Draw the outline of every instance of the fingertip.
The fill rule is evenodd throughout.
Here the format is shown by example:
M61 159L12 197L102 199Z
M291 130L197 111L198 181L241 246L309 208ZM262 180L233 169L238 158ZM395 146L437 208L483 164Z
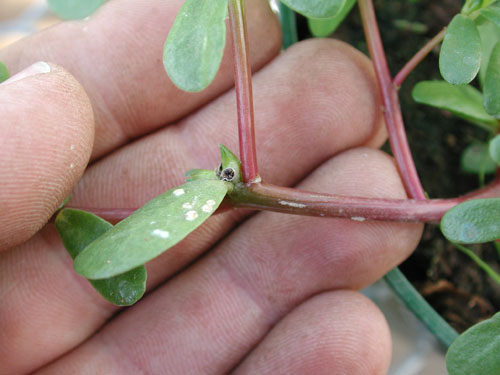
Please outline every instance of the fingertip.
M378 308L368 299L359 293L351 291L335 291L318 294L299 306L282 319L236 370L234 374L268 374L285 373L290 375L297 374L318 374L381 375L386 373L391 359L391 336L386 320Z
M264 49L265 64L279 54L281 47L281 27L278 18L272 11L268 0L259 0L248 2L246 12L247 10L248 28L249 44L250 48L251 58L257 59ZM260 51L257 56L256 51ZM252 21L253 20L258 20L258 22Z
M293 150L292 155L300 154L299 164L306 170L316 167L320 162L346 149L365 144L376 146L382 142L385 136L383 129L383 119L377 85L372 65L368 58L360 52L342 42L330 39L309 39L296 44L289 48L271 63L269 67L255 75L254 85L256 121L264 127L274 127L271 132L261 128L256 129L257 142L265 157L268 148L276 149L280 148ZM272 177L266 174L266 163L262 164L262 177L272 182L275 181L276 173ZM309 147L312 142L316 147ZM281 124L276 127L273 123ZM288 173L287 168L282 169Z
M417 246L422 235L423 229L423 223L383 222L368 221L361 223L349 224L350 229L337 237L335 241L357 241L357 251L350 250L346 251L341 250L337 251L335 260L336 264L344 264L343 270L354 266L357 272L349 273L341 285L353 288L361 288L373 282L407 258ZM357 147L341 153L326 162L312 173L301 185L302 189L330 192L341 195L350 196L354 190L357 196L375 198L408 199L395 162L393 158L381 150L365 147Z
M28 239L44 225L81 176L88 162L92 148L94 133L93 111L89 99L82 87L73 76L57 65L44 63L36 63L0 87L0 132L2 136L0 140L0 173L2 180L0 187L0 249L12 247ZM36 73L37 65L42 71Z

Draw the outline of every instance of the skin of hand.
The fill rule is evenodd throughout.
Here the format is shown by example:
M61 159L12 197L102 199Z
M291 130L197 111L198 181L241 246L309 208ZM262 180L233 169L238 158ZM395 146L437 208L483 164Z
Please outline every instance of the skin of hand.
M13 74L29 68L0 86L0 359L0 374L289 374L386 374L390 362L391 348L390 334L382 313L356 290L372 283L411 254L421 236L422 225L302 217L266 212L250 215L249 211L235 210L214 216L185 240L148 264L148 294L132 308L120 309L104 301L85 280L73 271L71 261L48 218L71 191L73 207L138 207L165 190L182 183L186 169L218 166L218 143L237 151L237 127L231 53L228 46L215 82L203 93L185 93L174 87L165 74L161 60L163 43L182 0L111 0L87 21L64 22L0 51L0 58ZM257 145L261 177L268 182L320 192L375 197L406 198L393 160L376 148L386 140L375 79L368 58L352 48L335 40L313 40L300 43L280 54L280 27L265 0L251 0L247 6L254 88Z

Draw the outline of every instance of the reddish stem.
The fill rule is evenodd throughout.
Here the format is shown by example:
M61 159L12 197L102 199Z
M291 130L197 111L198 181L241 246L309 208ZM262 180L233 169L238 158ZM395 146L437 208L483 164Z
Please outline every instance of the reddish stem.
M458 204L459 199L441 200L423 200L389 199L357 197L350 197L301 191L291 188L281 187L264 183L254 184L230 195L232 205L236 207L266 210L310 216L332 217L349 218L356 221L374 220L412 222L426 222L437 223L447 210Z
M333 217L349 218L356 221L373 220L408 222L419 222L438 223L446 211L460 203L472 199L495 197L500 193L500 185L497 180L495 183L461 197L450 199L416 200L351 197L327 194L315 193L263 183L255 184L238 189L230 194L231 204L236 207L265 210L310 216Z
M374 64L375 70L379 85L384 108L384 116L387 128L392 151L408 194L411 198L418 199L427 199L418 176L408 143L402 117L400 105L397 92L394 88L385 55L379 32L374 9L373 4L371 0L359 0L358 2L364 27L365 35L370 53Z
M308 192L286 187L281 187L264 183L245 184L237 185L228 198L229 202L216 212L223 212L230 207L248 208L310 216L353 218L357 220L372 220L425 222L438 223L445 212L456 205L470 199L488 198L500 196L500 181L496 180L495 182L483 188L460 197L451 199L413 200L354 197ZM113 223L120 221L131 214L136 209L119 209L79 208L93 213Z
M395 77L393 81L393 85L398 91L402 84L407 77L426 56L443 40L447 28L446 27L442 30L429 41L409 60Z
M229 13L232 33L234 65L235 84L237 103L239 138L240 157L242 168L243 182L249 183L259 179L256 153L253 104L252 92L251 69L248 52L248 42L245 11L245 0L229 0Z

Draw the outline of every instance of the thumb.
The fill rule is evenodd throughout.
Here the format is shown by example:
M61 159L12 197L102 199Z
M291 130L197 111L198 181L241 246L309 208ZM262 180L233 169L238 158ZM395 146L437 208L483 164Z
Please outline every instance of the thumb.
M93 113L89 99L80 84L68 73L58 66L42 62L38 62L0 84L0 250L6 249L26 241L44 225L71 190L82 174L88 162L92 148L94 133Z

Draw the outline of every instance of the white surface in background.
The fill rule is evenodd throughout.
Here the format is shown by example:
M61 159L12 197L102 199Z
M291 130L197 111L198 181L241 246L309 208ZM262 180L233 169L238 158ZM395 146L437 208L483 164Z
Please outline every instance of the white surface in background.
M435 338L427 329L406 307L385 283L380 281L362 291L364 294L377 304L384 314L389 324L393 342L392 364L387 375L446 375L447 371L445 366L444 351Z
M11 20L0 22L0 34L10 32L17 32L26 33L30 34L36 31L36 22L44 16L48 12L48 8L46 0L33 0L31 5L28 6L20 15L15 18Z

